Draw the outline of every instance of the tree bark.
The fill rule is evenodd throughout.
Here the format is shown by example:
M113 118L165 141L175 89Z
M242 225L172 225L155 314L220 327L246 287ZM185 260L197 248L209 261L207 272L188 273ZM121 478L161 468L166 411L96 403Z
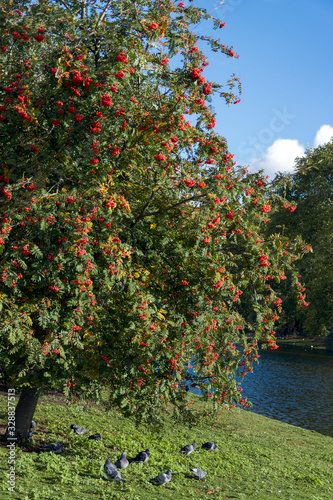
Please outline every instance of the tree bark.
M9 441L14 442L20 441L28 438L28 433L30 429L31 424L38 401L39 397L39 390L35 387L30 387L22 390L20 397L15 410L15 427L10 426L7 430L5 436L5 440Z

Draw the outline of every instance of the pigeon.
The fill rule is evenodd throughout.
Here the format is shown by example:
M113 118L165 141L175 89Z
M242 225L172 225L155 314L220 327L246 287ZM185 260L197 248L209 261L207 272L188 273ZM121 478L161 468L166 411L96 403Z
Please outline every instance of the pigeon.
M161 485L165 486L171 479L172 475L172 471L171 469L167 469L169 470L165 473L160 473L159 475L154 478L150 479L150 482L157 485Z
M129 462L127 458L126 457L126 453L122 453L121 457L115 462L115 466L120 469L122 469L126 468L129 464Z
M97 434L94 434L88 437L88 439L94 440L97 441L101 441L101 435L99 433L95 433Z
M190 468L190 471L194 474L195 478L199 480L204 478L207 474L208 473L199 468Z
M111 463L112 462L108 459L107 459L104 465L104 470L109 480L114 480L118 481L125 482L125 481L121 476L115 465Z
M75 434L80 435L86 432L91 431L91 430L86 428L77 426L76 424L72 424L70 427L74 432Z
M210 451L217 450L217 445L213 442L207 442L202 445L202 449L206 449L204 450Z
M29 430L28 432L27 441L31 440L33 435L33 434L32 430Z
M146 451L142 451L137 454L134 458L130 460L130 463L139 463L144 464L148 459L150 455L150 450L148 449L144 450Z
M30 425L30 429L32 429L36 427L36 425L35 421L32 420Z
M52 452L57 454L61 452L63 447L63 442L59 443L52 443L45 445L44 450L47 451Z
M192 444L187 445L178 451L180 452L180 453L188 455L193 452L196 446L196 443L192 443Z

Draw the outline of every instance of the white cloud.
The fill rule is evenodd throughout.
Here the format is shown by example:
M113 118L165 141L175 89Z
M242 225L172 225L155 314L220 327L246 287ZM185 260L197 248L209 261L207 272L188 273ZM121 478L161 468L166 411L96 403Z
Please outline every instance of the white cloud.
M264 169L266 176L267 174L272 180L277 172L293 172L295 165L295 158L304 156L305 152L304 146L295 139L283 139L279 138L272 143L260 157L252 159L250 162L250 170L254 172ZM325 124L320 127L315 136L313 146L315 148L328 142L333 138L333 126Z
M292 172L295 165L295 158L304 156L305 151L304 147L297 140L291 139L277 139L267 149L260 158L256 158L251 161L250 166L250 171L257 171L263 169L272 180L277 172Z
M333 136L333 127L329 125L322 125L318 131L317 132L315 137L313 146L315 148L321 145L323 145L329 142Z

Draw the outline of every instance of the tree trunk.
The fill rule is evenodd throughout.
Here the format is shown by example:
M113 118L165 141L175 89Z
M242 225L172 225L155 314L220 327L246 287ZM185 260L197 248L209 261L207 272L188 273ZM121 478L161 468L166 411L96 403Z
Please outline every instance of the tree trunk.
M39 390L35 387L30 387L22 390L20 397L15 410L15 427L11 426L7 429L5 436L5 440L12 440L13 438L17 438L13 442L22 440L27 439L33 417L38 402L39 394Z

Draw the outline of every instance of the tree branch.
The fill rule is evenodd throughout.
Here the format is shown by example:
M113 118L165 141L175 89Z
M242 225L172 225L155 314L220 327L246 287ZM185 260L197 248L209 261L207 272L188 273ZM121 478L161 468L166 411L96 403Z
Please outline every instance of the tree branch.
M113 0L108 0L108 1L103 11L100 15L98 20L96 24L95 30L97 30L98 27L101 22L103 21L107 11L109 7Z
M154 212L152 212L145 214L141 218L150 216L157 215L164 213L167 211L171 210L190 201L197 200L201 198L206 197L206 194L202 194L204 195L197 195L186 199L182 201L168 207L163 210L159 210Z
M81 15L81 19L85 19L86 15L86 0L82 0L82 6Z
M152 191L150 196L146 203L144 205L139 215L132 224L131 226L133 227L142 217L144 214L144 212L151 202L152 201L155 194L160 188L161 186L158 187L158 188Z
M72 10L70 5L68 4L66 0L60 0L62 4L66 7L67 10Z

